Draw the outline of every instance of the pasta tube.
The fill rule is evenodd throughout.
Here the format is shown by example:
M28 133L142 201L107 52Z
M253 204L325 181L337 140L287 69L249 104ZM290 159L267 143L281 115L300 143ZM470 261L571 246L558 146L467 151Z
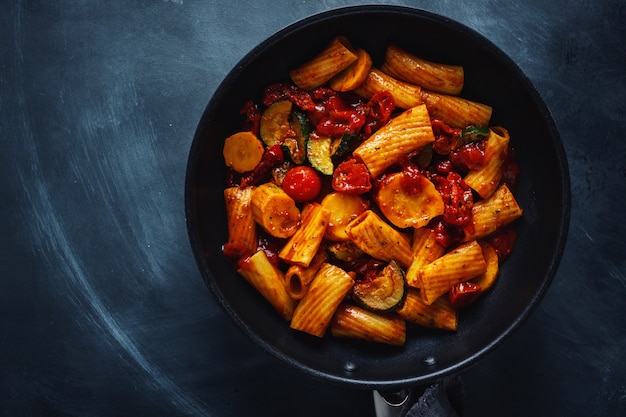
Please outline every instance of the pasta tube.
M396 45L392 44L387 47L384 61L381 67L382 71L398 79L415 84L432 91L456 96L461 93L464 83L464 70L462 66L449 65L431 62L418 57L407 52Z
M386 169L397 162L399 157L419 149L435 140L428 111L424 104L410 108L397 116L362 143L354 150L353 155L365 164L373 178L377 177Z
M354 50L348 39L342 36L338 36L331 41L324 50L312 59L297 68L290 71L289 74L293 82L299 87L303 89L313 89L321 86L350 65L357 60L357 55Z
M286 322L290 320L294 312L295 302L287 293L284 286L284 277L281 271L273 264L268 259L265 251L259 250L250 257L242 259L239 263L238 273L242 275L274 308Z
M463 240L468 241L479 239L484 237L492 233L522 216L523 211L517 202L513 194L509 189L507 185L503 184L488 198L475 203L472 209L473 232L467 233Z
M367 76L372 65L372 60L368 52L361 48L356 48L357 60L348 67L335 76L329 81L329 85L333 90L343 92L353 90L363 83Z
M395 229L387 223L371 210L366 210L348 225L346 231L352 242L360 249L364 252L377 259L387 261L396 260L401 266L406 267L412 262L412 252L409 238L404 234Z
M499 184L502 177L503 169L503 164L507 156L509 144L509 134L506 129L499 127L492 127L490 131L485 147L485 160L488 162L481 168L472 170L464 177L464 181L485 200L495 191Z
M278 254L279 258L291 264L297 264L307 268L318 250L324 235L325 230L328 223L330 212L326 210L318 203L310 203L305 205L302 211L302 218L300 227L291 237Z
M412 287L418 287L418 278L419 270L424 266L432 262L444 254L445 248L436 242L436 234L434 230L429 228L420 228L414 230L412 245L412 261L407 270L405 276L408 285Z
M488 126L491 118L492 108L487 105L459 97L432 92L422 89L421 92L421 98L425 104L432 119L440 119L451 127L464 128L471 125L484 126Z
M409 288L403 306L397 310L398 315L407 321L424 327L456 331L458 324L458 314L445 297L441 297L437 299L429 305L425 304L422 300L418 289Z
M224 195L227 217L228 239L224 246L224 252L228 257L235 258L256 252L257 248L257 240L256 225L252 215L251 200L252 194L254 187L232 187L224 189Z
M257 186L252 194L251 200L252 212L254 220L266 231L272 236L280 238L287 238L293 235L296 231L300 223L300 213L294 201L281 187L271 182Z
M353 305L345 304L341 304L338 308L333 317L330 329L332 335L336 337L350 338L398 346L402 346L406 340L406 324L404 320L397 316L378 314Z
M455 284L471 279L485 272L487 267L481 248L477 241L474 241L463 244L420 269L418 276L418 286L420 289L420 295L423 302L429 305L442 295L449 291Z
M302 331L317 337L323 337L330 324L333 315L337 308L354 284L353 278L346 272L342 269L334 265L328 263L324 263L311 283L308 291L296 306L290 325L292 329Z
M322 265L328 258L324 250L319 250L307 268L301 265L291 265L287 270L285 274L285 288L290 297L296 300L300 300L306 294L309 285Z
M404 109L408 109L422 103L422 99L420 95L421 87L413 84L398 80L378 69L372 68L367 75L364 81L353 91L357 94L365 98L370 99L376 92L387 91L392 95L396 107Z

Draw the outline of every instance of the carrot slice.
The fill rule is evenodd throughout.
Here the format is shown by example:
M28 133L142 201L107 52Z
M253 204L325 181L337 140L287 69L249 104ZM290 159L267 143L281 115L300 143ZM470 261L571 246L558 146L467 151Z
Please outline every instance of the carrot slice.
M223 155L227 166L232 168L236 171L242 173L252 171L258 164L261 160L264 152L264 148L262 142L252 132L246 131L236 133L226 139L223 148Z
M256 187L252 194L251 200L252 212L254 220L267 232L274 237L283 238L287 238L294 234L299 227L301 218L300 212L292 198L277 185L271 182L268 182Z

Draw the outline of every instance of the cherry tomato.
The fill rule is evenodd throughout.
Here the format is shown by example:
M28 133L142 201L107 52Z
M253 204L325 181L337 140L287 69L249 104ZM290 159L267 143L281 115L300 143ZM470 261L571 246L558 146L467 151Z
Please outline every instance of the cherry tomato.
M282 188L287 194L297 202L304 202L313 200L319 195L322 186L322 182L320 177L316 170L308 166L296 166L288 171L283 179Z

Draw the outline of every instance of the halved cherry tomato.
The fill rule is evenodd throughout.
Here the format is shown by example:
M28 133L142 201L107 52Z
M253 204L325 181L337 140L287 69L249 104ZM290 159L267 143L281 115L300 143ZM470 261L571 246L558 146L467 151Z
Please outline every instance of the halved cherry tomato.
M347 194L356 195L362 194L370 191L372 187L370 174L365 164L358 162L354 159L350 159L338 165L333 174L332 183L332 187L335 191L342 192Z
M287 172L283 180L282 185L283 190L292 198L297 202L304 202L313 200L319 195L322 186L322 182L320 177L316 170L308 166L295 166Z

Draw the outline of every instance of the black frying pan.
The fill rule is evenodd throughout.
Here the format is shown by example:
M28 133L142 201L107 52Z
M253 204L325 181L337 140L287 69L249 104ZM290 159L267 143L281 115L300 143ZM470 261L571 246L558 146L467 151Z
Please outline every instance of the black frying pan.
M467 367L494 349L524 321L539 303L554 277L564 246L569 219L570 190L567 163L559 135L549 112L532 84L507 56L483 36L454 21L415 9L387 6L364 6L334 10L300 21L275 34L247 54L225 78L210 101L199 123L189 155L185 192L188 232L197 263L207 285L226 312L248 336L281 361L322 380L368 389L387 389L426 384ZM464 65L466 76L464 97L491 105L494 109L492 124L505 126L509 130L521 169L517 198L525 212L518 224L518 240L513 254L503 266L499 280L490 292L460 314L458 332L450 333L410 327L406 346L398 348L335 339L328 336L320 340L292 330L247 282L235 273L220 251L227 238L226 218L222 192L225 184L225 170L221 152L223 140L240 128L239 109L246 100L259 98L264 87L271 83L288 80L287 70L307 60L338 34L346 35L353 43L369 51L376 65L380 65L385 47L392 42L415 54L433 61Z

